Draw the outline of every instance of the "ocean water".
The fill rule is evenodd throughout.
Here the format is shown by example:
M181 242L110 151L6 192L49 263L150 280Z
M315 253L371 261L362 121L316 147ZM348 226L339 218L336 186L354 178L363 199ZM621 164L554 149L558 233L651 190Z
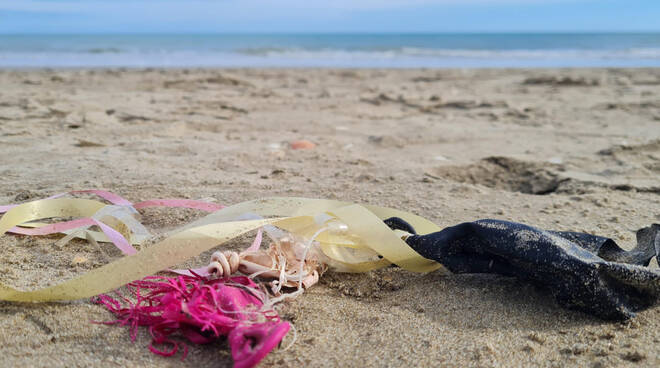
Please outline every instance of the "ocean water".
M473 68L482 67L660 67L660 33L526 34L367 34L223 35L212 34L188 35L0 35L0 67L250 67L386 67L390 68L421 67Z

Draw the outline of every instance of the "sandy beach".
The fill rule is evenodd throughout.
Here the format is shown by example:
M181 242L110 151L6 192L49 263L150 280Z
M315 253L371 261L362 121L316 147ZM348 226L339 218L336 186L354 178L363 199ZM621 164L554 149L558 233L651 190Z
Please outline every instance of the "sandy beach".
M68 70L0 70L0 204L19 203L71 190L103 188L133 200L171 197L209 200L226 205L266 196L295 196L336 199L392 207L416 213L444 227L481 218L507 219L549 229L580 231L611 237L625 248L633 248L636 229L660 222L660 69L494 69L490 70L302 69L76 69ZM548 292L512 278L489 275L414 274L392 267L365 274L326 273L318 284L282 308L282 316L297 329L297 341L288 351L274 350L260 366L309 367L398 367L419 366L530 367L656 367L660 365L660 307L651 308L625 324L608 322L559 307ZM128 329L89 323L113 319L103 307L83 302L24 305L0 302L1 366L54 366L217 367L232 366L226 342L192 347L187 359L156 357L147 348L151 338L143 328L134 344L130 342ZM108 261L105 255L80 240L55 248L56 236L36 238L7 235L0 238L0 282L28 290L77 276ZM204 215L193 210L147 209L141 221L155 233L166 232ZM305 139L317 144L309 150L291 150L290 142ZM182 266L201 266L209 260L206 253ZM239 249L248 245L248 237L230 245ZM121 256L107 244L108 258Z

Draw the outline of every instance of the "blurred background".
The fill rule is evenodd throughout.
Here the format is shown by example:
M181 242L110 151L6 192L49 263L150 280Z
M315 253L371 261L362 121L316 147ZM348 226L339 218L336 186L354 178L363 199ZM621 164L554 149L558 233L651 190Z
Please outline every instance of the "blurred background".
M660 66L660 2L655 0L614 1L610 0L341 0L332 2L293 0L200 0L184 1L162 0L114 1L84 0L1 0L0 5L0 67L91 67L95 66L168 67L198 66L217 67L581 67L614 66L625 67Z

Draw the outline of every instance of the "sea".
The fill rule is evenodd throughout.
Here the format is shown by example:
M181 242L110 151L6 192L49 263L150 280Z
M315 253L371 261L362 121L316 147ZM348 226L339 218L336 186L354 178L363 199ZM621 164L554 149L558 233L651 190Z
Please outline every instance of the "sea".
M588 67L660 67L660 33L522 33L472 34L150 34L0 35L0 67L22 68L51 67L292 67L420 68L485 68Z

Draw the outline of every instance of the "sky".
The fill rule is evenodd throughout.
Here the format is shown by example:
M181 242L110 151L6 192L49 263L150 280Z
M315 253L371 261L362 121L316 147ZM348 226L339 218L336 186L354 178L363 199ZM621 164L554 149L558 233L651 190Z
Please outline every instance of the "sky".
M0 0L0 33L250 33L343 33L474 32L613 32L660 31L660 0L322 0L67 0Z

